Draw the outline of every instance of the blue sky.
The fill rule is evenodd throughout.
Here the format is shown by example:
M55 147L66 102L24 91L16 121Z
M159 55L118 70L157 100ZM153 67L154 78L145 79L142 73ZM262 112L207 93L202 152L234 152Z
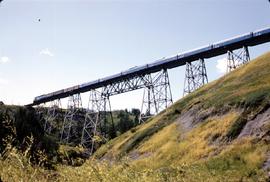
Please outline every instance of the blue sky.
M41 0L4 0L0 6L0 99L8 104L29 104L35 96L82 83L90 81L116 73L134 66L148 63L164 57L172 55L237 35L270 26L270 3L266 0L168 0L164 1L156 0L86 0L82 1L68 0L53 0L49 1ZM142 90L136 91L112 97L111 102L113 109L140 107L142 99ZM172 90L174 101L182 97L185 67L169 70ZM227 57L225 55L206 60L207 69L209 80L215 80L223 74L217 67L217 60ZM270 43L250 48L250 53L252 58L270 50ZM86 106L87 92L83 97Z

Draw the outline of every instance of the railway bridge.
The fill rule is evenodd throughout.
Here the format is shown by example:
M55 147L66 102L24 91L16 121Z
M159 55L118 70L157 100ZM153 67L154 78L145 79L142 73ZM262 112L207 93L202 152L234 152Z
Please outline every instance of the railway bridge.
M212 57L227 54L227 72L247 63L250 59L249 52L249 48L261 44L266 43L270 41L270 28L267 28L244 34L228 39L192 50L180 53L170 57L163 58L154 62L140 66L133 67L123 72L106 77L86 83L35 97L33 103L29 104L31 106L41 106L47 103L50 105L43 110L45 117L44 131L50 133L52 125L50 123L58 117L57 109L61 108L61 99L68 98L67 106L63 113L63 118L62 129L60 139L63 143L68 143L71 137L75 135L73 128L77 122L83 122L83 127L80 134L75 136L80 136L80 143L92 152L95 144L95 136L99 135L106 137L106 130L102 129L102 125L107 123L110 117L112 121L110 98L111 96L139 89L144 89L140 118L140 122L142 122L166 108L173 103L168 73L168 70L181 66L186 66L186 70L185 77L183 95L189 94L208 82L205 60ZM80 94L85 92L89 92L88 108L82 108L82 100Z

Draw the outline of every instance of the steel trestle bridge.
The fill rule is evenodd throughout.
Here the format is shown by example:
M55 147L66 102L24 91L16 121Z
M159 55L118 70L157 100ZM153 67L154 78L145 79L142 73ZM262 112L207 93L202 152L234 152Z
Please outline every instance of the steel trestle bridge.
M250 47L265 43L270 42L270 28L263 29L248 33L225 40L199 48L155 61L155 62L141 66L136 66L117 74L79 85L60 90L47 94L35 97L33 103L29 106L35 106L47 103L51 103L45 114L45 120L44 129L49 133L51 130L51 121L58 117L56 109L61 108L61 99L68 97L68 105L65 114L60 138L62 142L67 143L72 136L80 136L72 129L76 124L76 122L83 122L80 143L92 153L95 143L95 136L99 135L105 137L107 131L102 129L102 124L106 123L108 117L106 113L110 113L111 109L110 100L111 96L139 89L144 89L140 121L144 121L148 118L166 108L173 103L168 73L168 70L177 67L186 65L186 71L183 96L192 92L208 82L207 74L205 64L205 59L225 54L227 54L227 72L235 69L239 66L247 63L250 59L248 47ZM80 94L86 92L90 92L88 108L83 109Z

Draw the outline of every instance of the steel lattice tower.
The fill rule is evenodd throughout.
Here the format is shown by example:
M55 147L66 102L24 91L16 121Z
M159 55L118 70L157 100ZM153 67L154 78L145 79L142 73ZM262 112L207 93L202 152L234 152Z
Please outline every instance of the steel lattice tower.
M91 92L90 90L90 95L88 104L88 108L86 111L83 129L82 132L81 141L81 145L88 149L89 149L89 153L92 154L95 147L95 144L100 142L96 140L106 140L107 137L108 139L107 122L110 117L112 124L113 127L114 125L112 117L111 108L109 97L109 96L105 94L105 91L100 92L96 90L92 90ZM107 114L109 113L109 118L108 118ZM106 110L108 109L109 111Z
M227 73L235 69L240 66L249 62L250 61L250 57L248 49L245 45L243 48L237 51L228 51L227 56Z
M79 122L79 116L80 112L82 109L82 102L80 94L74 94L76 95L69 96L67 109L66 110L64 118L63 127L62 125L61 139L60 139L62 143L69 143L70 138L75 136L77 135L76 128L76 123Z
M183 94L184 96L194 91L202 86L207 83L208 83L208 79L205 64L204 59L201 59L195 62L187 62L186 65L186 69L184 86L184 90Z
M141 109L140 122L143 122L152 116L167 108L167 107L173 103L172 98L172 96L170 86L168 73L166 69L159 71L155 76L154 76L150 74L144 77L145 81L145 87L143 96L143 100Z
M55 100L50 102L50 106L47 109L47 111L44 116L45 123L44 124L44 130L47 134L51 134L52 128L53 123L57 122L55 121L58 117L61 114L59 113L61 109L61 103L60 99L57 100Z

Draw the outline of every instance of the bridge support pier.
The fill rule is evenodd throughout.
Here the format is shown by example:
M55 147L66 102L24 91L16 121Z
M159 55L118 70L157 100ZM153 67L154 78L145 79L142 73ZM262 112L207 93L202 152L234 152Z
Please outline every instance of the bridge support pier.
M81 141L81 145L88 149L90 155L94 152L95 146L98 143L103 141L110 137L107 135L110 134L108 130L108 119L112 122L110 126L114 129L114 125L111 111L111 107L109 97L108 93L107 95L104 88L101 92L97 90L91 90L88 104L88 108L87 108L84 120L84 124L82 132ZM109 112L109 117L108 115Z
M232 51L228 51L227 56L227 73L231 71L244 64L245 64L250 61L250 57L248 49L248 47L244 46L243 48L239 50L234 52Z
M50 134L51 134L51 132L53 128L52 124L56 122L55 120L57 119L60 113L59 112L61 108L61 103L60 99L56 100L52 101L51 100L50 105L47 109L47 111L45 115L44 116L45 123L44 124L44 129L45 133Z
M80 94L76 94L68 97L68 105L65 114L62 128L60 141L63 143L69 143L70 139L76 137L76 138L78 137L77 128L77 123L79 123L82 118L82 102Z
M173 103L171 90L170 87L169 78L168 74L167 69L164 69L154 75L153 74L145 75L145 87L143 96L143 100L141 109L141 113L139 121L140 123L145 121L152 116L167 108L167 107Z
M184 89L183 96L184 96L194 91L205 84L208 83L208 79L205 64L204 59L199 59L198 61L194 62L187 62L186 65L186 71L185 76Z

